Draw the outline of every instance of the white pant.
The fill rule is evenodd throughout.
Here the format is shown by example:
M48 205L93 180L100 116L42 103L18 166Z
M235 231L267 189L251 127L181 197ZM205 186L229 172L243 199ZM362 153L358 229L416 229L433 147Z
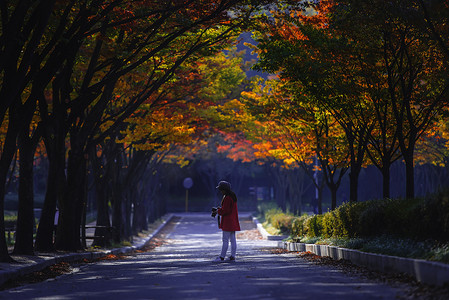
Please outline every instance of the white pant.
M222 240L223 241L221 254L220 256L224 258L225 258L227 250L228 250L229 241L230 239L231 245L231 256L234 257L235 257L236 253L236 249L237 247L235 231L223 231Z

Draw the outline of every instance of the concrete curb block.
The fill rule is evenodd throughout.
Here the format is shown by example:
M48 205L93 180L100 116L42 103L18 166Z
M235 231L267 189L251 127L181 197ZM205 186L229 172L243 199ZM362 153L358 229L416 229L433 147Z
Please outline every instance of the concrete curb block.
M426 284L440 286L449 283L449 265L442 263L423 260L398 257L371 253L362 252L357 250L342 248L334 246L284 242L278 242L278 247L289 251L298 252L310 252L320 256L328 256L336 260L345 259L357 265L364 266L371 270L389 273L404 273L412 276L418 281Z
M48 258L44 258L43 260L36 263L21 266L13 270L0 270L0 287L9 280L28 274L45 269L46 267L63 262L73 262L85 259L89 260L96 259L112 254L116 255L128 253L134 250L139 250L143 248L145 244L161 231L163 228L174 216L173 214L168 214L165 221L153 232L149 235L136 243L136 245L119 248L98 252L70 253Z
M264 239L271 240L282 240L286 238L287 238L287 236L281 235L272 235L267 232L263 226L258 220L256 217L252 217L253 222L254 222L257 227L258 231L260 232Z

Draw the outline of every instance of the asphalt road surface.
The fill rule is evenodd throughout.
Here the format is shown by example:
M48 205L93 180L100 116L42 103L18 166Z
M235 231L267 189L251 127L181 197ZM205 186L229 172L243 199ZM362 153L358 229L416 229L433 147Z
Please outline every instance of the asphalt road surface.
M221 233L217 228L216 221L206 214L184 214L167 237L169 242L149 252L136 254L121 260L107 260L92 264L81 265L71 273L39 283L22 286L0 292L0 299L189 299L351 299L396 299L403 296L401 289L378 282L349 275L331 267L312 264L294 254L274 254L268 249L275 246L276 242L261 240L238 239L237 257L235 262L227 262L215 263L211 261L219 254L221 247Z

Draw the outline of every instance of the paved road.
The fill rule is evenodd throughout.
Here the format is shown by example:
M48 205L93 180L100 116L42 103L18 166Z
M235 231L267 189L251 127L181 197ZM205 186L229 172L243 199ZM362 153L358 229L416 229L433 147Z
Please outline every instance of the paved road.
M118 261L106 261L82 266L75 272L47 281L0 292L0 299L221 299L394 299L401 294L401 290L376 282L371 282L365 279L350 276L329 267L313 265L291 254L273 254L265 248L274 246L275 242L263 240L238 240L237 262L215 263L211 262L219 253L221 245L221 235L216 227L216 223L207 215L191 214L183 216L169 236L170 242L150 252L144 253Z

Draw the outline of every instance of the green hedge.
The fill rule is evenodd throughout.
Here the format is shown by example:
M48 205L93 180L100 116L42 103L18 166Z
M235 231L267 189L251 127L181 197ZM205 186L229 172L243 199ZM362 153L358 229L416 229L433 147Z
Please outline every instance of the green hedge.
M442 241L449 241L449 191L445 190L425 198L405 199L389 199L343 204L335 210L321 215L294 217L290 215L282 216L281 210L271 210L270 220L281 227L291 223L289 232L293 238L303 237L346 238L372 237L385 235L424 240L431 239Z
M295 218L292 214L284 213L283 212L280 208L271 208L265 211L265 218L266 222L270 224L280 232L280 233L285 234L291 234L292 223Z

